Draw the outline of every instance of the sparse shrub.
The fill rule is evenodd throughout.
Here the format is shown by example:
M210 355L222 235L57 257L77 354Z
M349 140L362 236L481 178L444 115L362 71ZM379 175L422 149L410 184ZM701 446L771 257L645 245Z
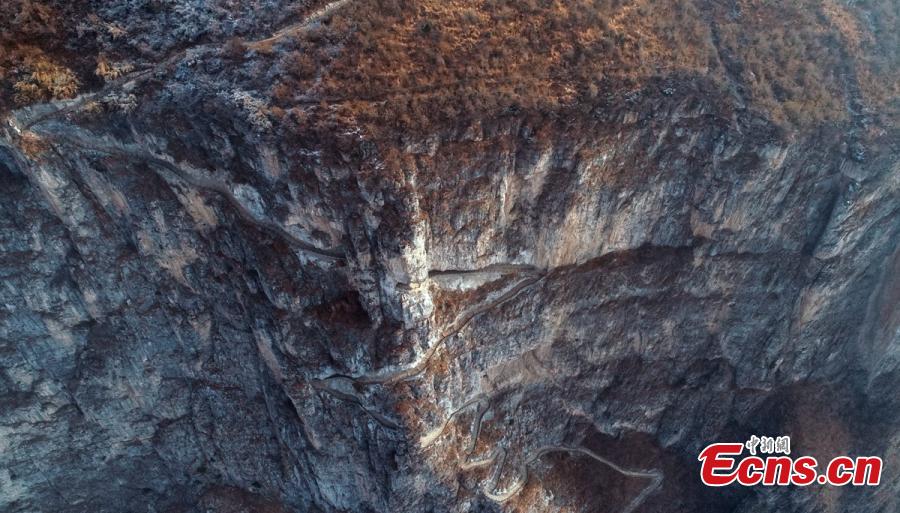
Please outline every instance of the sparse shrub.
M103 104L108 111L117 112L129 113L137 109L138 101L135 95L121 93L108 96L103 99Z
M19 139L19 147L28 155L32 157L38 157L49 148L49 145L38 135L32 131L28 130L22 133Z
M24 72L19 75L19 79L13 85L16 102L22 105L53 99L71 98L78 92L79 82L71 70L50 61L42 54L26 59L23 66Z
M225 97L243 113L246 120L253 128L257 132L265 132L273 128L268 116L269 106L265 101L254 96L250 92L238 90L230 93L223 93Z
M223 45L222 52L225 57L234 61L242 61L246 52L246 45L242 38L236 37L232 37Z
M576 102L602 101L598 81L608 81L616 87L637 89L652 79L672 74L702 76L725 85L737 79L752 107L777 122L802 126L846 117L848 88L844 85L848 64L856 67L863 94L869 94L878 72L894 74L882 82L897 85L896 70L869 55L896 54L896 50L850 51L850 58L841 59L845 26L859 31L865 24L848 22L854 8L832 2L772 0L742 0L740 18L724 5L683 0L457 0L450 2L423 0L389 15L379 8L384 0L357 0L341 12L343 34L326 27L304 41L341 41L339 53L327 44L318 45L319 54L310 51L284 58L282 65L295 78L313 76L316 61L321 62L315 88L322 97L341 102L321 111L325 114L381 127L428 127L453 119L504 115L521 110L548 112ZM858 0L870 10L892 3L888 0ZM279 101L286 99L283 89L273 89ZM828 23L827 9L839 9ZM871 41L851 34L847 41Z
M272 96L276 103L280 105L288 105L294 100L294 89L288 82L281 82L274 86L272 93Z
M316 72L316 64L315 59L306 52L300 51L294 51L285 56L282 61L282 66L284 70L295 78L300 79L305 79L313 77Z
M133 71L134 67L129 62L120 62L116 63L109 61L102 53L98 58L95 70L95 74L107 81L114 80Z

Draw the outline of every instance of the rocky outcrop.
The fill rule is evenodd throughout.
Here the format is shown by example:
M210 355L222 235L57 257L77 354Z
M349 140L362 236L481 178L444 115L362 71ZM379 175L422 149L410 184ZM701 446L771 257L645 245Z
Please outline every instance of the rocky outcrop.
M627 89L608 82L609 95L554 108L516 109L434 125L416 132L318 118L300 131L265 108L264 95L247 79L244 92L223 89L223 79L244 74L213 42L182 51L69 100L47 101L7 112L0 145L2 275L0 294L0 510L14 512L151 511L526 511L895 511L900 497L897 387L900 383L897 294L900 177L896 124L859 113L840 122L786 128L752 107L733 85L679 72ZM885 481L876 488L706 489L698 481L696 455L708 442L745 440L752 434L789 434L799 455L875 454L885 459ZM307 16L244 44L247 50L322 24L346 5L312 5ZM267 59L262 51L245 68Z

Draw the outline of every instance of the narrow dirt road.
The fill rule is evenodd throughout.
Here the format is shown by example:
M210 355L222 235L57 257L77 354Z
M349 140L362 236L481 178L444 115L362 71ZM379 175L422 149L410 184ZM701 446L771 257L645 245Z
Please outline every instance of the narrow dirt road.
M41 122L76 111L95 99L127 86L132 88L142 79L154 72L164 69L182 59L190 51L201 51L222 48L224 41L196 45L175 52L149 67L122 76L107 83L100 89L94 92L81 95L73 100L51 101L44 104L49 105L61 104L60 108L34 117L24 122L22 128L27 130ZM352 1L353 0L336 0L311 13L298 22L278 30L267 38L246 42L247 46L251 48L257 48L276 41L285 36L298 34L324 19Z
M226 184L191 173L172 162L146 151L124 145L110 146L99 144L95 141L68 135L50 134L40 134L47 142L57 141L86 151L100 153L146 164L153 170L165 169L179 179L194 187L219 194L232 206L239 217L302 251L327 260L344 260L344 252L337 249L320 248L300 239L279 224L267 219L259 217L248 210L234 195Z
M320 22L352 1L353 0L336 0L311 13L301 21L283 28L277 31L267 38L254 41L248 43L248 47L257 48L274 42L283 37L290 35L295 35L310 28L316 23Z

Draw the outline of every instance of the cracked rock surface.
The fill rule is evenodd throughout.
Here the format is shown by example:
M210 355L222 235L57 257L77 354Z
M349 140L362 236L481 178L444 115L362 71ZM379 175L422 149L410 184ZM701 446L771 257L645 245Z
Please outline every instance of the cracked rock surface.
M604 79L603 90L548 105L523 103L412 128L322 91L324 74L299 88L288 110L277 106L263 74L295 40L332 56L349 50L326 31L362 30L376 7L440 17L443 8L424 2L259 2L256 10L226 2L195 3L126 2L92 11L141 37L126 44L100 35L82 47L142 63L124 74L84 86L77 96L21 104L4 97L0 135L0 512L523 512L892 512L900 510L900 252L900 137L895 108L876 115L864 109L865 86L847 87L845 118L788 124L730 74L719 79L682 69L636 80ZM791 435L793 455L881 455L886 469L879 487L702 487L697 456L708 443L745 441L752 435ZM409 87L359 102L409 105L439 89ZM701 12L719 39L715 6ZM417 31L453 34L456 26L435 24ZM66 35L69 53L81 45L73 27ZM86 14L89 2L66 7Z

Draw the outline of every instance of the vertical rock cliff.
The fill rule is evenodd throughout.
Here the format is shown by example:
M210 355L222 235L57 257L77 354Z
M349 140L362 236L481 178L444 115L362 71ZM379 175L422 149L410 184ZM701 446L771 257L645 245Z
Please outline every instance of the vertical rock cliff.
M0 511L24 512L700 512L893 512L900 508L900 309L900 157L898 120L898 5L890 0L835 2L541 0L127 1L9 0L0 45ZM791 435L794 453L826 459L842 454L882 456L886 471L879 487L702 487L696 457L708 443L745 440L753 434Z

